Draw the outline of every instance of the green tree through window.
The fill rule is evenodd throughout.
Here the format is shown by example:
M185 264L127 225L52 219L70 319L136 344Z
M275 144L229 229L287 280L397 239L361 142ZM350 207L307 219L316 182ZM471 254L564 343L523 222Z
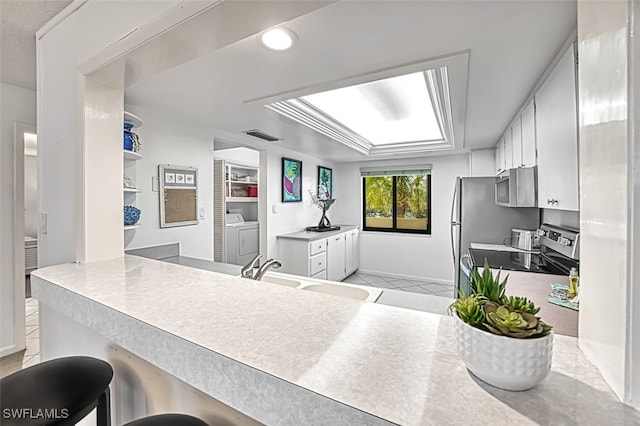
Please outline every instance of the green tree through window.
M414 174L412 175L384 176L368 176L363 178L364 204L364 230L374 230L417 233L430 233L430 187L431 183L430 174Z

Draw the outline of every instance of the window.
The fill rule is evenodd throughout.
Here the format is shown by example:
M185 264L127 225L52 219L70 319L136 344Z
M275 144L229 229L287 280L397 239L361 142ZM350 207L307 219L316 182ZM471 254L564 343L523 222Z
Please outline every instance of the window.
M363 230L368 231L379 231L409 233L431 234L431 180L430 167L418 167L414 169L400 170L361 169L363 184Z

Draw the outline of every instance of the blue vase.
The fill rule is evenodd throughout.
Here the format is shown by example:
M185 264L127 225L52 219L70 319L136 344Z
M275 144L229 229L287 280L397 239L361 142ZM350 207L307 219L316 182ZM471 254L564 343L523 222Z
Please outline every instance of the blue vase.
M129 150L129 151L133 150L133 137L131 133L131 129L133 128L133 124L131 123L125 122L124 125L123 147L125 150Z

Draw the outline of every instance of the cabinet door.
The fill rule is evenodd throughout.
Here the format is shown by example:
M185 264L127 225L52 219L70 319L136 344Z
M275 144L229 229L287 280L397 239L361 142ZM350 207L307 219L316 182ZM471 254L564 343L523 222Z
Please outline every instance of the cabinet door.
M522 122L522 163L523 167L532 167L536 165L536 147L535 110L533 98L524 109L521 116Z
M502 172L506 169L505 152L505 141L503 136L497 146L497 172L498 174Z
M536 115L536 129L538 157L538 206L543 208L578 211L578 168L576 90L574 49L572 44L535 95Z
M497 176L501 171L500 168L500 144L497 144L495 150L495 172Z
M340 234L328 237L327 242L327 279L330 280L337 281L343 278L345 274L345 233Z
M522 158L522 127L521 116L518 116L513 123L511 127L512 139L512 167L516 168L521 167L523 163Z
M513 162L513 142L511 128L510 128L505 132L504 139L504 155L505 159L504 162L505 166L505 170L507 170L516 167Z
M353 272L360 268L359 267L360 241L359 243L360 234L359 229L352 230L352 250Z
M349 275L356 270L354 268L353 243L353 235L354 237L353 231L349 231L345 233L345 275Z
M345 267L347 276L351 274L356 271L359 267L359 230L357 229L346 232L346 249L345 247L346 255L346 265Z

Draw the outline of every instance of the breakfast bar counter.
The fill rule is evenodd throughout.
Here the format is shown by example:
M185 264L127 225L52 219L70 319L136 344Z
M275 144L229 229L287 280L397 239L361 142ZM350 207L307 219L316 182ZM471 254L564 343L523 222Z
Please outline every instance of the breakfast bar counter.
M638 412L622 404L578 348L576 338L555 335L552 371L545 381L529 392L508 392L486 385L469 374L454 348L452 318L444 316L299 290L175 264L126 255L122 258L85 264L63 264L40 269L32 274L33 296L41 302L41 352L43 359L77 353L100 354L91 347L104 341L117 350L125 351L184 383L194 393L206 395L241 414L231 424L306 425L380 425L539 424L581 425L586 424L632 425L640 422ZM112 387L123 395L127 386L147 381L142 372L131 368L126 375L116 374ZM181 397L174 394L161 407L146 403L146 411L171 410ZM126 411L115 403L116 421L128 420ZM55 328L57 322L68 324L66 329ZM126 356L118 359L122 363L128 362ZM104 352L106 361L114 361Z

